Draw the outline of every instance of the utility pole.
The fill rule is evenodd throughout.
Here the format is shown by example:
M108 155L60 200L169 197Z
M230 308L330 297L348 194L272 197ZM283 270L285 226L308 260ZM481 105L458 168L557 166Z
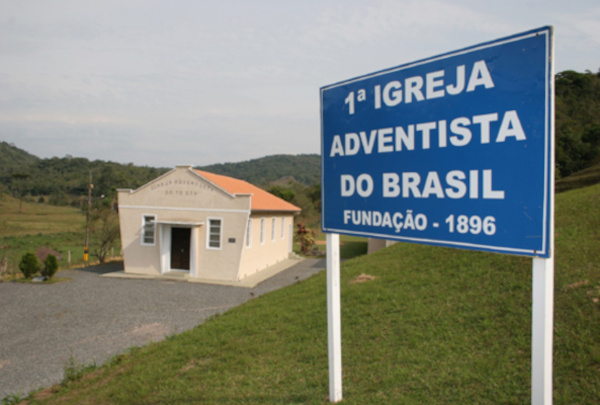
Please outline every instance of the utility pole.
M87 202L86 225L86 234L84 250L84 262L86 266L88 265L89 255L89 224L91 205L91 195L93 187L92 180L92 175L91 170L89 174L88 195Z

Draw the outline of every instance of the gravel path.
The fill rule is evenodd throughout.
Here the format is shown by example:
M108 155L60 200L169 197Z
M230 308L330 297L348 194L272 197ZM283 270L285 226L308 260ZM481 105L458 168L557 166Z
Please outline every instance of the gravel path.
M104 273L122 270L122 265L103 265L81 270L60 271L55 277L67 277L72 280L49 285L8 282L0 283L0 399L10 394L27 394L32 390L56 384L62 380L65 365L72 359L78 364L102 363L134 346L140 346L195 327L212 315L224 312L255 297L291 284L319 272L325 268L325 260L308 259L260 283L253 289L171 281L120 279L101 277Z

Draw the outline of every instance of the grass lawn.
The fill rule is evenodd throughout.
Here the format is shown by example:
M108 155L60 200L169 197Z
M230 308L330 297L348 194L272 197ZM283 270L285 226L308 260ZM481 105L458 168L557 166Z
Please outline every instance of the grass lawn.
M347 260L342 265L342 327L344 404L514 404L530 402L531 336L531 258L400 243L371 255ZM328 396L326 296L326 277L323 271L309 279L252 300L189 331L116 357L108 363L62 385L49 388L37 394L32 403L53 404L260 404L327 404ZM600 303L600 185L563 193L557 196L554 361L554 404L600 404ZM363 273L373 277L358 279Z
M68 252L71 251L71 265L75 266L83 264L83 247L85 243L85 216L80 210L70 207L57 207L52 205L23 202L21 211L19 208L19 200L3 194L0 198L0 261L6 258L8 262L8 273L10 278L20 275L18 264L23 254L28 252L35 253L38 248L47 247L58 252L62 257L59 263L61 269L68 268Z
M6 195L0 195L0 237L39 234L66 233L73 232L80 232L84 229L85 223L85 215L78 209L71 207L60 207L44 204L39 204L23 202L21 211L19 208L19 200Z

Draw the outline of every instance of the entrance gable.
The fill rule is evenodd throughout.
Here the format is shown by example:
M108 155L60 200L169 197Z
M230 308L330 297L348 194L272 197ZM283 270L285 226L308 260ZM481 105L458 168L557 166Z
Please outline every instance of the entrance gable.
M196 173L189 167L178 167L173 170L134 191L119 190L119 205L124 206L139 206L159 208L185 208L196 209L250 211L250 195L233 195L215 185Z

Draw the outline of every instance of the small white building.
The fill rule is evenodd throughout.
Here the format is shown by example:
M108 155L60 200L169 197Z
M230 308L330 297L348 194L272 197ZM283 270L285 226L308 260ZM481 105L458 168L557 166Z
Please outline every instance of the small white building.
M191 280L209 282L234 284L288 259L292 250L294 227L294 217L301 209L247 182L229 177L196 170L189 166L177 166L176 168L136 190L118 189L118 203L125 274L151 275L158 276L175 273L182 273Z

